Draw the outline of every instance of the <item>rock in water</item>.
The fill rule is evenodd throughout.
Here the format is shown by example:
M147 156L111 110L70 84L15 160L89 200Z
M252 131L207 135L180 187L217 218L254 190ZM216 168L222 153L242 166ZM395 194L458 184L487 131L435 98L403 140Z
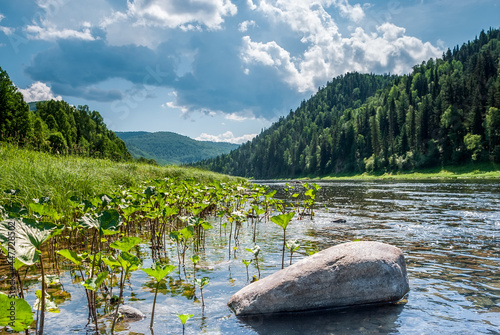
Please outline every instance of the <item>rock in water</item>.
M118 312L123 315L125 320L142 320L146 317L145 316L142 312L135 308L128 305L122 305L118 308Z
M378 242L349 242L332 247L317 253L269 276L245 287L233 295L227 304L238 316L269 313L288 312L351 306L358 305L395 302L399 300L409 291L409 287L404 256L400 249L390 245Z

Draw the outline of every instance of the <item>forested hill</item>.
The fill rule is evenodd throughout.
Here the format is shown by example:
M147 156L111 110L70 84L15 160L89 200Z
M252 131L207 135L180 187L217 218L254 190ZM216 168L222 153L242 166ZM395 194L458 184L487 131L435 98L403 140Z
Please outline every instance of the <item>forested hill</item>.
M57 154L71 154L104 158L108 158L118 161L131 160L132 158L123 141L107 128L101 115L96 111L91 111L88 106L82 106L74 107L63 101L47 101L27 104L20 93L11 81L7 73L0 68L0 142L10 142L23 147L27 147L35 150L51 152ZM30 110L35 105L35 111Z
M500 77L499 73L500 30L491 29L487 32L482 31L476 39L446 52L441 59L432 59L415 66L410 74L401 76L383 76L353 73L335 78L288 116L281 119L254 139L229 154L201 162L200 166L215 171L235 175L258 178L268 178L328 175L344 172L385 172L448 165L456 165L473 161L487 161L500 162Z
M186 136L170 132L157 132L153 133L145 132L115 132L125 142L128 149L135 158L143 157L147 159L152 159L161 164L186 164L195 162L227 153L239 147L237 144L202 141L197 141Z

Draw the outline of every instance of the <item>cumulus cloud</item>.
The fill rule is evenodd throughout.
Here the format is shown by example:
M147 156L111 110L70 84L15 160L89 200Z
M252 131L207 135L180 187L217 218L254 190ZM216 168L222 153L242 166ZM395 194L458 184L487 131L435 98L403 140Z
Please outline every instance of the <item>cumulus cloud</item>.
M47 40L68 39L78 39L82 40L91 41L95 39L88 27L83 27L80 31L71 29L59 29L51 25L47 25L43 27L35 25L27 25L26 30L29 39Z
M18 89L22 94L26 102L32 102L52 100L62 100L62 96L55 96L52 91L51 88L44 83L37 81L30 86L25 89Z
M254 27L256 26L256 22L253 20L248 20L244 21L239 24L239 28L238 28L240 32L248 32L246 31L250 28L248 27Z
M135 25L174 28L179 27L190 30L197 28L197 25L203 25L210 29L220 29L225 16L234 16L237 12L237 7L229 0L204 0L206 1L192 0L177 1L171 0L136 0L128 2L128 8L127 15L135 20Z
M203 133L195 139L199 141L223 142L226 142L236 144L241 144L251 140L259 134L248 134L237 137L235 137L233 133L230 131L224 132L226 133L216 135L212 135L205 133Z
M441 56L442 50L411 36L405 35L405 29L386 22L376 27L376 31L368 32L361 26L357 27L351 35L346 37L341 34L334 20L325 8L332 5L344 16L357 23L364 17L363 9L358 5L352 6L346 1L325 0L312 3L306 0L287 2L278 1L270 2L262 0L254 9L263 13L277 22L285 25L299 36L301 43L307 47L302 54L294 55L281 46L276 41L264 42L253 41L249 35L242 38L241 59L246 64L244 72L251 73L251 65L255 65L273 68L289 86L300 92L312 92L331 78L350 71L383 73L388 72L400 74L410 71L412 66L428 58Z

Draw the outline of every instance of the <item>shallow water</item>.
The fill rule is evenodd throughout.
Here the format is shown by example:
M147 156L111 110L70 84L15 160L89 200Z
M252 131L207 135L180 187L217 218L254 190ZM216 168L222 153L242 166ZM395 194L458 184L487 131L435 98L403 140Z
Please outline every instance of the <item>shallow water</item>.
M182 334L182 326L175 313L195 314L186 324L186 334L469 334L500 334L500 183L491 181L416 182L398 181L369 182L321 182L315 219L292 220L287 230L287 237L300 240L301 248L294 254L293 261L306 257L306 251L319 250L344 242L356 240L380 241L400 247L405 254L411 291L400 304L287 315L263 316L246 319L235 317L226 305L230 296L248 283L245 266L240 259L251 259L252 255L244 249L253 246L250 223L244 223L239 238L240 243L236 251L228 250L227 243L229 232L219 234L218 220L207 236L207 245L196 275L210 277L210 282L203 290L206 307L202 314L200 291L197 287L195 300L192 285L175 281L179 276L174 274L167 285L163 285L157 299L154 332L158 334ZM70 296L59 303L60 314L47 313L45 323L47 334L93 334L93 326L87 326L87 309L83 287L74 281L68 270L61 275L62 286L53 289L68 292ZM120 325L119 334L150 334L149 326L153 299L153 282L141 271L135 271L127 283L125 295L126 303L141 310L146 316L146 320ZM281 269L282 229L271 222L263 222L258 225L257 243L261 248L260 269L263 277ZM191 261L186 261L186 279L192 283L193 268ZM100 324L103 334L109 332L111 321L102 317ZM33 304L36 285L29 286L27 300ZM253 263L249 267L250 277L259 275ZM271 188L282 189L284 183L268 183ZM175 247L168 250L176 265ZM145 255L149 253L148 245L142 245L141 250ZM338 218L345 219L346 223L331 223ZM151 263L145 256L144 267L149 267Z

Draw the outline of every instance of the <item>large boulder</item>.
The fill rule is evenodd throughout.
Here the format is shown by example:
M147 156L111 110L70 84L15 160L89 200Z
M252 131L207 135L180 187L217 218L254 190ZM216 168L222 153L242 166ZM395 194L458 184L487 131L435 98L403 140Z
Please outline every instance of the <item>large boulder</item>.
M397 302L409 291L409 287L404 256L400 249L390 245L378 242L351 242L338 245L319 252L300 261L263 279L248 285L233 295L227 304L238 316L269 313L289 312L371 304Z

